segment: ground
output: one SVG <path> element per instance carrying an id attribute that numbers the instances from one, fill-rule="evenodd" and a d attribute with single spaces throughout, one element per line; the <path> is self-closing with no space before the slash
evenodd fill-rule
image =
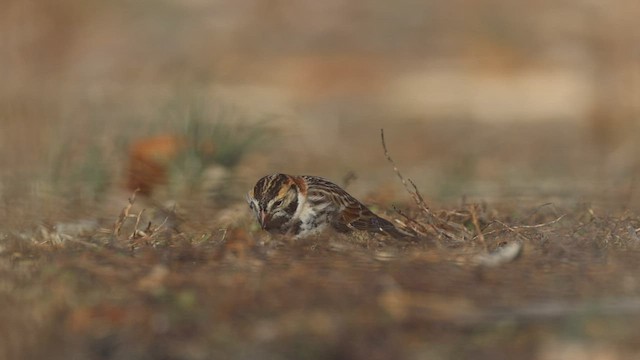
<path id="1" fill-rule="evenodd" d="M 507 195 L 487 201 L 461 198 L 449 201 L 449 189 L 436 201 L 415 189 L 405 177 L 406 189 L 383 152 L 378 139 L 379 161 L 397 190 L 391 196 L 380 190 L 364 196 L 377 212 L 419 232 L 417 239 L 402 241 L 366 234 L 333 234 L 301 241 L 265 234 L 256 225 L 239 193 L 228 195 L 183 194 L 178 204 L 166 209 L 139 194 L 118 193 L 118 211 L 92 206 L 54 210 L 39 224 L 15 220 L 28 209 L 17 206 L 4 217 L 15 226 L 2 232 L 0 301 L 4 304 L 0 326 L 2 358 L 162 359 L 259 358 L 263 359 L 304 358 L 388 359 L 466 358 L 483 359 L 508 358 L 554 359 L 559 358 L 635 358 L 639 352 L 634 325 L 640 316 L 640 287 L 637 276 L 640 218 L 620 200 L 630 196 L 626 187 L 611 202 L 585 201 L 586 196 L 541 195 L 509 200 Z"/>

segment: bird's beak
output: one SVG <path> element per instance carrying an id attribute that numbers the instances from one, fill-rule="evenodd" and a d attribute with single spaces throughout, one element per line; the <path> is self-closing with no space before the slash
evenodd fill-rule
<path id="1" fill-rule="evenodd" d="M 266 212 L 262 211 L 260 211 L 260 223 L 263 230 L 266 228 L 267 223 L 269 220 L 269 218 Z"/>

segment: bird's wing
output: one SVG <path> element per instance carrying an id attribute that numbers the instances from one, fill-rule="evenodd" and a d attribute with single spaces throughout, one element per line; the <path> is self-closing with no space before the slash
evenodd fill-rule
<path id="1" fill-rule="evenodd" d="M 390 222 L 376 215 L 363 204 L 337 185 L 325 179 L 311 176 L 303 176 L 309 187 L 308 199 L 312 203 L 317 203 L 330 201 L 339 209 L 339 213 L 333 224 L 336 229 L 340 231 L 346 231 L 353 229 L 386 234 L 398 238 L 405 238 L 413 235 L 402 232 L 398 229 Z"/>

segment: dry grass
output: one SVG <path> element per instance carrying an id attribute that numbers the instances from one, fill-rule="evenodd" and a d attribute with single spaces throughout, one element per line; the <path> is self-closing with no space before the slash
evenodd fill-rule
<path id="1" fill-rule="evenodd" d="M 150 215 L 131 197 L 119 216 L 39 227 L 28 231 L 4 231 L 2 235 L 0 303 L 5 306 L 0 324 L 2 358 L 168 359 L 251 358 L 347 358 L 351 359 L 422 358 L 462 358 L 493 359 L 497 357 L 544 359 L 562 354 L 582 354 L 596 350 L 601 356 L 634 357 L 639 353 L 633 324 L 640 319 L 640 286 L 637 281 L 640 217 L 628 212 L 603 211 L 588 205 L 543 204 L 533 207 L 511 203 L 467 204 L 449 209 L 427 205 L 415 186 L 405 188 L 416 202 L 401 212 L 404 224 L 421 235 L 414 241 L 399 243 L 388 238 L 358 234 L 352 236 L 324 237 L 301 242 L 269 236 L 255 229 L 247 213 L 236 214 L 232 223 L 222 221 L 221 214 L 233 207 L 203 208 L 199 206 Z M 393 164 L 396 174 L 404 181 L 400 171 Z"/>
<path id="2" fill-rule="evenodd" d="M 248 231 L 247 224 L 218 232 L 209 227 L 197 228 L 186 219 L 185 231 L 156 232 L 139 230 L 139 216 L 128 219 L 129 233 L 115 234 L 94 229 L 56 242 L 46 229 L 26 240 L 17 234 L 3 234 L 1 301 L 5 306 L 0 333 L 14 335 L 1 337 L 4 358 L 107 358 L 130 359 L 283 358 L 363 358 L 469 357 L 490 359 L 505 353 L 510 357 L 537 357 L 547 347 L 560 343 L 604 346 L 613 355 L 638 356 L 633 325 L 640 315 L 639 287 L 636 280 L 639 218 L 628 214 L 602 215 L 587 207 L 554 209 L 547 206 L 528 210 L 530 215 L 515 219 L 498 212 L 481 214 L 479 222 L 487 246 L 492 253 L 509 242 L 523 244 L 518 256 L 491 262 L 477 260 L 485 251 L 470 220 L 460 224 L 469 229 L 451 239 L 430 237 L 408 244 L 380 237 L 357 236 L 340 238 L 321 238 L 299 243 L 265 237 L 262 233 Z M 558 220 L 557 211 L 567 215 Z"/>

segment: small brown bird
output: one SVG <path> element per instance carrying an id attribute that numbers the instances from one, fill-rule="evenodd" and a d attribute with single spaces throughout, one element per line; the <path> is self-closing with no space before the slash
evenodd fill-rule
<path id="1" fill-rule="evenodd" d="M 323 178 L 314 176 L 297 176 L 282 174 L 273 174 L 261 178 L 247 196 L 247 200 L 258 221 L 263 229 L 273 233 L 288 234 L 292 235 L 296 238 L 302 238 L 318 234 L 327 229 L 332 228 L 340 232 L 349 232 L 353 230 L 360 230 L 389 235 L 395 238 L 409 238 L 414 236 L 397 228 L 390 222 L 378 216 L 339 186 Z"/>

